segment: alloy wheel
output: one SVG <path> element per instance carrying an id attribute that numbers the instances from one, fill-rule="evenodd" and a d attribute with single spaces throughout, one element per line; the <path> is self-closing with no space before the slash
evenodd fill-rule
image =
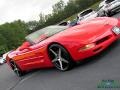
<path id="1" fill-rule="evenodd" d="M 54 46 L 54 44 L 50 46 L 49 49 L 49 54 L 52 62 L 55 66 L 56 68 L 62 71 L 66 71 L 67 70 L 71 67 L 71 63 L 69 54 L 68 53 L 62 46 L 55 44 Z"/>

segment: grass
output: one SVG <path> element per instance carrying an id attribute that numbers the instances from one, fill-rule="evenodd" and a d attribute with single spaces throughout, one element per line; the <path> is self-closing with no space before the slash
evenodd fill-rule
<path id="1" fill-rule="evenodd" d="M 73 21 L 71 20 L 75 19 L 78 14 L 78 13 L 75 14 L 69 17 L 62 21 L 69 21 L 67 20 Z M 90 8 L 91 8 L 95 10 L 96 10 L 100 2 L 100 1 L 89 7 Z"/>
<path id="2" fill-rule="evenodd" d="M 96 3 L 89 8 L 97 9 L 99 5 L 99 3 L 102 1 L 100 1 Z"/>

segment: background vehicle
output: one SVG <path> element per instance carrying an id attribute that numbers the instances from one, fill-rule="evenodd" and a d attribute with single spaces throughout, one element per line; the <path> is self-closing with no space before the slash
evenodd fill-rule
<path id="1" fill-rule="evenodd" d="M 120 0 L 106 0 L 102 1 L 99 5 L 99 9 L 100 7 L 101 9 L 102 10 L 108 14 L 109 16 L 116 13 L 116 12 L 120 11 Z"/>
<path id="2" fill-rule="evenodd" d="M 0 64 L 2 64 L 6 63 L 6 58 L 8 54 L 9 53 L 13 51 L 10 51 L 2 55 L 2 57 L 0 57 Z"/>
<path id="3" fill-rule="evenodd" d="M 63 21 L 58 24 L 58 25 L 63 26 L 67 26 L 68 24 L 68 22 L 67 21 Z"/>
<path id="4" fill-rule="evenodd" d="M 97 54 L 102 51 L 106 48 L 113 42 L 117 40 L 120 36 L 120 22 L 118 19 L 105 17 L 100 17 L 90 20 L 86 21 L 82 21 L 81 25 L 77 25 L 73 27 L 69 28 L 65 26 L 50 26 L 37 31 L 31 34 L 26 37 L 27 42 L 26 42 L 17 49 L 14 51 L 8 54 L 7 59 L 7 61 L 10 66 L 17 75 L 20 76 L 25 72 L 31 70 L 40 68 L 44 68 L 53 67 L 53 66 L 62 71 L 65 71 L 70 69 L 73 67 L 74 63 L 80 61 Z"/>
<path id="5" fill-rule="evenodd" d="M 97 11 L 92 10 L 94 9 L 89 8 L 89 9 L 83 11 L 79 14 L 78 15 L 78 24 L 79 22 L 85 20 L 83 21 L 88 20 L 98 17 L 103 15 L 97 13 Z"/>
<path id="6" fill-rule="evenodd" d="M 2 57 L 0 57 L 0 65 L 4 63 L 4 61 Z"/>
<path id="7" fill-rule="evenodd" d="M 58 25 L 62 26 L 66 26 L 71 27 L 77 25 L 78 19 L 75 19 L 71 21 L 64 21 L 58 24 Z"/>

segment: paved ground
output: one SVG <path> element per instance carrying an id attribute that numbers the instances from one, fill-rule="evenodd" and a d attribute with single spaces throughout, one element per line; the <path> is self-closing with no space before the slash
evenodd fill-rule
<path id="1" fill-rule="evenodd" d="M 119 40 L 114 43 L 106 50 L 100 54 L 94 57 L 90 58 L 89 59 L 88 61 L 82 64 L 79 64 L 78 66 L 71 70 L 66 72 L 61 72 L 55 69 L 40 70 L 33 72 L 32 72 L 21 78 L 17 77 L 6 64 L 1 66 L 0 67 L 0 90 L 120 90 L 120 88 L 118 89 L 98 89 L 97 87 L 99 83 L 103 80 L 120 80 L 120 40 Z M 120 14 L 118 14 L 114 16 L 119 18 Z"/>

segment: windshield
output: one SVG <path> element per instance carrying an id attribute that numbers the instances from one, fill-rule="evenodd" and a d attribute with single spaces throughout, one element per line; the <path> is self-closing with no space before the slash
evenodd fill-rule
<path id="1" fill-rule="evenodd" d="M 86 15 L 92 12 L 94 10 L 90 9 L 88 10 L 87 10 L 81 13 L 80 16 L 81 17 Z"/>
<path id="2" fill-rule="evenodd" d="M 65 26 L 50 26 L 45 28 L 44 28 L 37 31 L 27 36 L 26 35 L 26 40 L 30 42 L 32 44 L 38 43 L 44 40 L 49 37 L 53 36 L 53 35 L 62 31 L 63 31 L 69 27 Z"/>
<path id="3" fill-rule="evenodd" d="M 106 4 L 108 4 L 114 1 L 115 0 L 106 0 Z"/>

